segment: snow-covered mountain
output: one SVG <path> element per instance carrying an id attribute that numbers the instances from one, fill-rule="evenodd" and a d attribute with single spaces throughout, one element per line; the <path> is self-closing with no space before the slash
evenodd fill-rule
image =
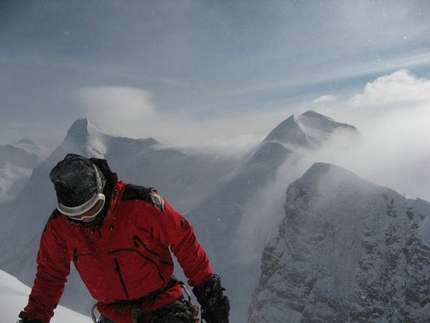
<path id="1" fill-rule="evenodd" d="M 48 156 L 49 152 L 47 149 L 37 144 L 30 140 L 22 140 L 15 144 L 13 144 L 0 146 L 0 204 L 14 199 L 24 187 L 28 181 L 34 168 L 39 164 Z"/>
<path id="2" fill-rule="evenodd" d="M 306 153 L 322 147 L 337 136 L 343 136 L 353 141 L 361 135 L 354 127 L 339 123 L 313 111 L 309 111 L 297 117 L 293 116 L 280 123 L 263 141 L 237 168 L 233 177 L 214 194 L 210 196 L 187 215 L 195 227 L 197 236 L 214 264 L 214 270 L 218 272 L 225 281 L 226 286 L 234 286 L 229 291 L 233 308 L 232 321 L 245 323 L 252 292 L 257 283 L 260 272 L 260 256 L 266 241 L 275 234 L 283 216 L 282 208 L 285 191 L 290 183 L 303 173 L 301 162 Z"/>
<path id="3" fill-rule="evenodd" d="M 407 322 L 423 323 L 430 321 L 430 202 L 408 199 L 392 190 L 371 183 L 342 168 L 330 164 L 316 163 L 299 179 L 289 186 L 285 204 L 285 215 L 276 237 L 265 247 L 262 257 L 262 273 L 250 307 L 249 323 L 278 322 L 301 323 L 352 322 L 362 323 Z"/>
<path id="4" fill-rule="evenodd" d="M 194 209 L 189 212 L 187 216 L 197 223 L 198 228 L 203 232 L 203 241 L 207 241 L 207 249 L 214 249 L 214 257 L 220 257 L 224 259 L 230 259 L 224 252 L 217 254 L 216 250 L 222 250 L 226 248 L 220 248 L 222 244 L 231 245 L 231 239 L 224 239 L 228 237 L 233 238 L 239 229 L 246 205 L 256 197 L 262 189 L 273 184 L 278 178 L 278 173 L 281 167 L 287 162 L 287 167 L 296 167 L 306 148 L 316 148 L 317 142 L 319 147 L 323 147 L 333 137 L 341 131 L 350 138 L 361 135 L 354 127 L 336 122 L 331 119 L 312 111 L 308 111 L 298 117 L 292 116 L 278 125 L 263 141 L 260 145 L 250 152 L 246 158 L 239 163 L 229 180 L 216 191 L 205 199 Z M 303 141 L 296 140 L 299 136 L 307 139 Z M 289 184 L 284 183 L 285 190 Z"/>
<path id="5" fill-rule="evenodd" d="M 30 288 L 20 282 L 14 277 L 0 270 L 0 322 L 15 322 L 19 319 L 18 316 L 19 313 L 27 303 L 29 292 L 30 294 Z M 52 323 L 91 323 L 91 318 L 75 312 L 61 306 L 59 306 L 55 311 L 55 315 L 51 322 Z"/>
<path id="6" fill-rule="evenodd" d="M 341 124 L 314 112 L 308 112 L 296 118 L 297 122 L 283 122 L 257 147 L 251 151 L 242 160 L 222 157 L 200 151 L 191 152 L 164 146 L 152 138 L 144 139 L 133 139 L 113 136 L 103 132 L 86 119 L 77 120 L 71 127 L 61 145 L 35 169 L 29 182 L 16 199 L 0 206 L 0 239 L 3 251 L 0 255 L 0 268 L 13 274 L 28 285 L 32 284 L 35 271 L 35 258 L 40 234 L 48 217 L 55 206 L 55 196 L 48 175 L 53 166 L 68 153 L 76 153 L 90 157 L 106 158 L 112 168 L 123 181 L 156 187 L 171 203 L 174 207 L 185 214 L 195 228 L 196 234 L 209 255 L 214 270 L 221 275 L 232 303 L 232 321 L 245 323 L 252 292 L 257 284 L 260 273 L 259 264 L 261 253 L 267 240 L 275 235 L 283 216 L 282 208 L 285 192 L 289 183 L 301 176 L 305 170 L 300 163 L 301 157 L 308 150 L 315 150 L 317 142 L 320 148 L 338 134 L 343 135 L 359 134 L 355 128 Z M 85 313 L 93 302 L 74 271 L 68 282 L 62 304 Z M 277 132 L 284 134 L 305 133 L 313 145 L 296 143 L 284 136 L 276 136 Z"/>

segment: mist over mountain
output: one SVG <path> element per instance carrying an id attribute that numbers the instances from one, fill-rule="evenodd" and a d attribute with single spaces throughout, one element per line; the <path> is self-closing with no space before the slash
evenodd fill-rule
<path id="1" fill-rule="evenodd" d="M 430 228 L 428 224 L 430 217 L 430 203 L 419 199 L 407 199 L 391 189 L 373 184 L 344 169 L 330 164 L 316 163 L 299 179 L 289 186 L 285 203 L 285 215 L 276 237 L 265 247 L 262 257 L 261 276 L 251 304 L 249 322 L 288 322 L 292 323 L 317 322 L 428 322 L 430 315 L 429 283 L 430 261 Z"/>
<path id="2" fill-rule="evenodd" d="M 235 286 L 229 290 L 233 309 L 232 320 L 244 322 L 247 316 L 249 303 L 260 273 L 260 259 L 263 248 L 268 239 L 275 234 L 283 216 L 282 207 L 286 190 L 289 184 L 304 172 L 301 162 L 309 152 L 328 144 L 330 140 L 340 135 L 350 140 L 361 135 L 353 126 L 344 125 L 311 110 L 297 117 L 293 116 L 280 123 L 249 155 L 237 168 L 234 176 L 213 195 L 204 200 L 199 206 L 186 215 L 195 227 L 197 236 L 214 264 L 214 268 L 223 278 L 227 286 Z"/>
<path id="3" fill-rule="evenodd" d="M 251 302 L 254 310 L 251 317 L 263 317 L 266 308 L 256 303 L 251 297 L 256 288 L 264 290 L 260 276 L 266 271 L 264 267 L 260 268 L 262 253 L 267 243 L 276 237 L 285 215 L 285 193 L 289 185 L 301 177 L 328 146 L 332 151 L 354 146 L 361 137 L 357 129 L 352 126 L 340 123 L 313 111 L 309 111 L 297 116 L 293 116 L 283 121 L 257 146 L 241 157 L 230 154 L 225 156 L 201 149 L 181 149 L 164 145 L 153 138 L 137 139 L 113 136 L 100 130 L 87 119 L 79 119 L 70 127 L 64 140 L 48 157 L 35 168 L 27 184 L 15 199 L 0 205 L 0 239 L 4 250 L 0 256 L 0 268 L 12 274 L 31 287 L 35 272 L 35 260 L 40 234 L 50 214 L 55 207 L 55 194 L 48 176 L 52 167 L 68 153 L 77 153 L 88 157 L 105 158 L 122 181 L 149 186 L 155 186 L 177 210 L 183 213 L 195 228 L 196 235 L 208 254 L 214 271 L 221 276 L 232 305 L 231 320 L 235 322 L 246 322 L 248 318 L 248 309 Z M 62 302 L 64 306 L 86 313 L 94 301 L 89 296 L 73 269 Z M 427 236 L 425 227 L 421 226 L 422 235 Z M 176 275 L 183 278 L 178 267 Z"/>

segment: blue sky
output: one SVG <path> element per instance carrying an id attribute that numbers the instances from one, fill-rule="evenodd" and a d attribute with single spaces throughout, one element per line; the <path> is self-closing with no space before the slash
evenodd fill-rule
<path id="1" fill-rule="evenodd" d="M 121 0 L 99 1 L 32 0 L 28 1 L 2 1 L 0 5 L 0 144 L 14 143 L 25 137 L 53 147 L 63 139 L 66 131 L 77 118 L 87 117 L 104 130 L 114 134 L 143 138 L 150 136 L 174 144 L 205 144 L 213 142 L 236 143 L 255 142 L 290 115 L 313 109 L 341 121 L 360 126 L 371 116 L 389 113 L 377 102 L 371 110 L 366 97 L 360 102 L 367 107 L 357 111 L 355 96 L 365 94 L 366 86 L 391 75 L 397 75 L 385 83 L 399 82 L 427 84 L 430 74 L 430 7 L 428 0 L 262 1 L 193 1 L 129 1 Z M 421 105 L 429 99 L 424 95 L 417 104 Z M 405 69 L 404 74 L 392 74 Z"/>

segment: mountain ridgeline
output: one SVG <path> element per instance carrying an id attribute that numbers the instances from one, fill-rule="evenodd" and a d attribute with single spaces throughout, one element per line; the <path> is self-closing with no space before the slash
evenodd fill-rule
<path id="1" fill-rule="evenodd" d="M 112 136 L 100 130 L 87 119 L 78 120 L 70 127 L 62 144 L 35 167 L 25 187 L 15 194 L 16 198 L 0 205 L 1 239 L 3 252 L 0 256 L 0 267 L 31 286 L 35 271 L 35 260 L 40 234 L 55 205 L 55 194 L 48 177 L 51 168 L 68 153 L 76 153 L 89 157 L 104 158 L 123 181 L 157 188 L 175 208 L 186 216 L 194 227 L 197 237 L 207 252 L 214 270 L 222 278 L 232 305 L 231 322 L 341 322 L 345 319 L 369 318 L 400 317 L 395 310 L 401 309 L 403 318 L 423 318 L 428 303 L 422 283 L 428 285 L 428 278 L 419 269 L 429 272 L 425 239 L 429 240 L 428 202 L 418 200 L 407 200 L 393 191 L 361 180 L 350 172 L 331 165 L 318 163 L 309 168 L 309 156 L 340 138 L 351 147 L 362 137 L 355 127 L 337 122 L 311 110 L 297 116 L 291 116 L 272 130 L 264 140 L 241 158 L 221 156 L 200 149 L 188 150 L 165 146 L 153 138 L 139 139 Z M 93 301 L 73 270 L 61 304 L 86 314 Z M 175 275 L 184 278 L 178 268 Z M 406 254 L 403 242 L 410 247 Z"/>
<path id="2" fill-rule="evenodd" d="M 281 123 L 271 131 L 265 139 L 263 143 L 272 142 L 279 142 L 294 150 L 303 148 L 314 149 L 320 148 L 330 140 L 336 134 L 341 133 L 345 136 L 359 137 L 360 135 L 357 129 L 350 125 L 339 123 L 330 118 L 325 117 L 313 111 L 308 111 L 296 117 L 297 116 L 292 116 Z"/>

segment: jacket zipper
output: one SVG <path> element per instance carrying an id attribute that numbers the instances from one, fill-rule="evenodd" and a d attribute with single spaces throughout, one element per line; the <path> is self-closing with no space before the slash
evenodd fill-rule
<path id="1" fill-rule="evenodd" d="M 126 287 L 121 271 L 119 263 L 117 259 L 113 260 L 115 261 L 116 269 L 116 273 L 118 276 L 124 292 L 128 300 L 129 298 L 129 294 Z"/>

